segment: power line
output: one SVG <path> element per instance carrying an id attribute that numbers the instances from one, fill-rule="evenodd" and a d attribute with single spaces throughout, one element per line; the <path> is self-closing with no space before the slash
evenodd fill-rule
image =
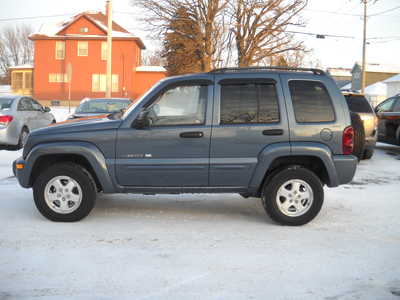
<path id="1" fill-rule="evenodd" d="M 400 8 L 400 6 L 399 6 L 383 11 L 373 14 L 370 14 L 369 17 L 374 16 L 376 16 L 384 14 L 384 13 L 396 10 Z"/>
<path id="2" fill-rule="evenodd" d="M 51 17 L 62 17 L 74 15 L 76 13 L 73 13 L 69 14 L 62 14 L 56 15 L 38 16 L 21 17 L 13 18 L 6 18 L 0 19 L 0 22 L 7 21 L 27 20 L 32 19 L 53 18 Z"/>
<path id="3" fill-rule="evenodd" d="M 354 39 L 356 38 L 352 36 L 338 35 L 324 34 L 318 33 L 304 32 L 292 31 L 284 31 L 290 33 L 299 34 L 315 36 L 318 38 L 324 39 L 326 37 L 345 38 Z"/>
<path id="4" fill-rule="evenodd" d="M 308 9 L 303 9 L 306 11 L 320 12 L 325 13 L 340 15 L 344 15 L 353 16 L 361 17 L 363 15 L 359 14 L 345 13 L 330 11 L 324 10 Z"/>

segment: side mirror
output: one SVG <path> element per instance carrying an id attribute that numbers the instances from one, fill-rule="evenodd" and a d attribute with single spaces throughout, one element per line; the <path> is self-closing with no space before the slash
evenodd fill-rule
<path id="1" fill-rule="evenodd" d="M 43 110 L 45 112 L 49 112 L 52 110 L 48 107 L 44 107 Z"/>
<path id="2" fill-rule="evenodd" d="M 149 119 L 148 120 L 148 115 L 149 111 L 145 110 L 141 111 L 136 119 L 133 123 L 133 127 L 137 129 L 141 129 L 150 127 L 151 123 Z"/>

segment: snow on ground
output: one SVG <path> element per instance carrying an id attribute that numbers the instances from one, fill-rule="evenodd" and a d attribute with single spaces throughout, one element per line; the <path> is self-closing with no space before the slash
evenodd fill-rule
<path id="1" fill-rule="evenodd" d="M 77 223 L 53 223 L 43 218 L 34 207 L 31 190 L 21 189 L 14 178 L 0 179 L 0 299 L 31 298 L 56 299 L 308 299 L 399 299 L 400 291 L 400 185 L 400 147 L 379 144 L 372 160 L 360 162 L 354 181 L 338 188 L 326 189 L 325 203 L 319 216 L 308 225 L 293 228 L 276 225 L 266 216 L 258 199 L 244 199 L 234 194 L 146 196 L 138 195 L 101 195 L 94 210 L 87 218 Z M 6 165 L 10 155 L 0 151 L 1 170 Z"/>

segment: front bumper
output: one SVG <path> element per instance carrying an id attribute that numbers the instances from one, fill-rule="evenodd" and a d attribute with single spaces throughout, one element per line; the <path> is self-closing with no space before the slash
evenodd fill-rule
<path id="1" fill-rule="evenodd" d="M 30 173 L 31 173 L 30 167 L 21 157 L 14 161 L 12 166 L 14 175 L 17 179 L 20 185 L 25 188 L 30 188 L 31 186 L 29 178 Z M 17 168 L 17 165 L 21 165 L 24 167 L 22 168 Z"/>

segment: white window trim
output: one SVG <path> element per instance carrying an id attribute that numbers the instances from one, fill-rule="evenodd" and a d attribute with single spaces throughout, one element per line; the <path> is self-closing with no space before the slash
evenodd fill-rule
<path id="1" fill-rule="evenodd" d="M 89 54 L 89 45 L 88 41 L 78 41 L 77 46 L 77 56 L 83 57 L 87 57 Z M 79 46 L 81 45 L 85 45 L 86 43 L 86 55 L 82 55 L 80 54 L 80 50 L 83 49 Z"/>
<path id="2" fill-rule="evenodd" d="M 65 41 L 56 41 L 55 52 L 55 56 L 56 60 L 64 60 L 65 58 Z M 58 55 L 58 51 L 60 50 L 60 51 L 62 50 L 62 55 L 63 53 L 62 57 Z M 62 49 L 60 49 L 60 45 L 61 47 Z"/>
<path id="3" fill-rule="evenodd" d="M 106 74 L 92 74 L 92 92 L 105 92 L 106 90 Z M 114 93 L 119 92 L 119 75 L 117 74 L 112 74 L 112 92 Z"/>

